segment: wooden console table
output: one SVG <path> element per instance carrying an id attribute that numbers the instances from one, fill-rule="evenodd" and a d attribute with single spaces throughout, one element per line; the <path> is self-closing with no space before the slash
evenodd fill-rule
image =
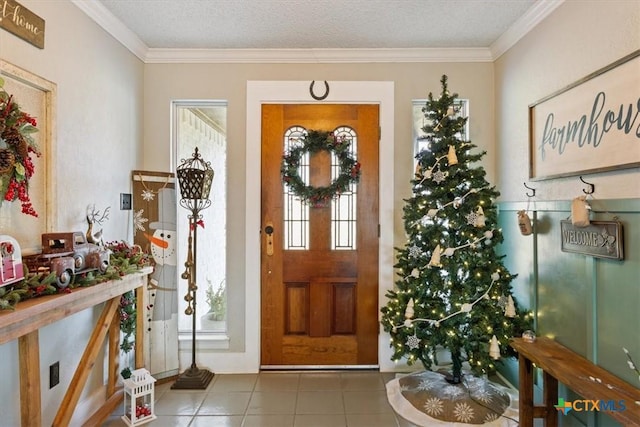
<path id="1" fill-rule="evenodd" d="M 124 276 L 121 280 L 110 281 L 92 286 L 73 289 L 70 293 L 44 296 L 20 302 L 14 311 L 0 311 L 0 345 L 18 338 L 21 415 L 21 427 L 38 427 L 42 426 L 39 339 L 38 332 L 40 328 L 78 312 L 105 302 L 102 313 L 97 322 L 53 422 L 53 426 L 68 426 L 87 379 L 103 345 L 104 341 L 108 336 L 108 365 L 107 401 L 84 425 L 99 425 L 118 405 L 122 399 L 122 390 L 117 390 L 120 331 L 118 309 L 121 295 L 132 290 L 136 290 L 137 304 L 136 343 L 135 360 L 136 369 L 144 365 L 143 335 L 144 301 L 144 290 L 147 283 L 147 276 L 153 271 L 149 266 L 140 272 Z"/>
<path id="2" fill-rule="evenodd" d="M 532 427 L 534 418 L 544 418 L 546 427 L 554 427 L 558 425 L 558 411 L 555 407 L 558 403 L 558 382 L 562 383 L 585 399 L 617 402 L 624 401 L 626 409 L 622 411 L 610 411 L 604 412 L 626 426 L 640 426 L 640 406 L 635 402 L 640 401 L 640 390 L 551 339 L 546 337 L 538 337 L 534 343 L 527 343 L 521 338 L 513 338 L 510 344 L 519 354 L 519 422 L 521 427 Z M 533 380 L 533 364 L 543 371 L 543 401 L 541 406 L 534 405 Z"/>

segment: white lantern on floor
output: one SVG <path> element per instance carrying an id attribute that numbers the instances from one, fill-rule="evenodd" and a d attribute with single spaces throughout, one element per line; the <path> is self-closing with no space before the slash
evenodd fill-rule
<path id="1" fill-rule="evenodd" d="M 138 426 L 154 420 L 157 418 L 154 412 L 154 386 L 156 381 L 145 368 L 132 371 L 130 378 L 124 380 L 124 414 L 121 419 L 129 426 Z"/>

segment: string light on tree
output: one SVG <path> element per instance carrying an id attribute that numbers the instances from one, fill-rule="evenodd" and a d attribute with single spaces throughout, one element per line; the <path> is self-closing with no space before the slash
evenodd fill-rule
<path id="1" fill-rule="evenodd" d="M 512 354 L 507 340 L 531 328 L 531 317 L 521 309 L 512 294 L 511 285 L 513 277 L 502 263 L 503 256 L 496 253 L 496 246 L 503 241 L 502 231 L 497 227 L 498 214 L 494 201 L 500 194 L 485 178 L 486 172 L 479 164 L 486 152 L 478 152 L 473 142 L 461 140 L 467 119 L 459 116 L 455 93 L 448 93 L 447 76 L 441 78 L 442 89 L 439 98 L 430 93 L 423 111 L 426 125 L 422 128 L 428 148 L 418 152 L 411 197 L 405 200 L 403 215 L 407 244 L 397 250 L 396 270 L 398 275 L 395 288 L 387 293 L 388 301 L 382 309 L 381 323 L 392 339 L 393 360 L 405 359 L 410 364 L 420 361 L 427 370 L 437 362 L 435 355 L 443 347 L 450 352 L 452 363 L 451 374 L 452 382 L 461 381 L 463 363 L 468 361 L 473 374 L 483 374 L 494 371 L 497 359 Z"/>

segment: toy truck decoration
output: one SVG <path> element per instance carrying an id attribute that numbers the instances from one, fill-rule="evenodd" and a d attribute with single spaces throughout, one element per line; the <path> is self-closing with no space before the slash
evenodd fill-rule
<path id="1" fill-rule="evenodd" d="M 104 273 L 110 265 L 110 251 L 98 245 L 87 242 L 85 234 L 81 232 L 65 232 L 61 233 L 48 233 L 42 234 L 42 253 L 24 257 L 24 261 L 30 272 L 47 272 L 55 273 L 57 286 L 61 289 L 66 288 L 72 281 L 76 274 L 94 270 Z"/>
<path id="2" fill-rule="evenodd" d="M 2 263 L 0 273 L 0 287 L 20 281 L 24 278 L 24 272 L 20 246 L 16 240 L 12 237 L 7 235 L 0 235 L 0 255 Z"/>

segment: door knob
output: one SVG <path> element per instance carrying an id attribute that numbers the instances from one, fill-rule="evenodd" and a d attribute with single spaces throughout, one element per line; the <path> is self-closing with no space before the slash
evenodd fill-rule
<path id="1" fill-rule="evenodd" d="M 271 222 L 267 223 L 264 230 L 266 234 L 266 252 L 267 256 L 272 256 L 274 251 L 273 244 L 273 235 L 274 229 L 273 225 Z"/>

